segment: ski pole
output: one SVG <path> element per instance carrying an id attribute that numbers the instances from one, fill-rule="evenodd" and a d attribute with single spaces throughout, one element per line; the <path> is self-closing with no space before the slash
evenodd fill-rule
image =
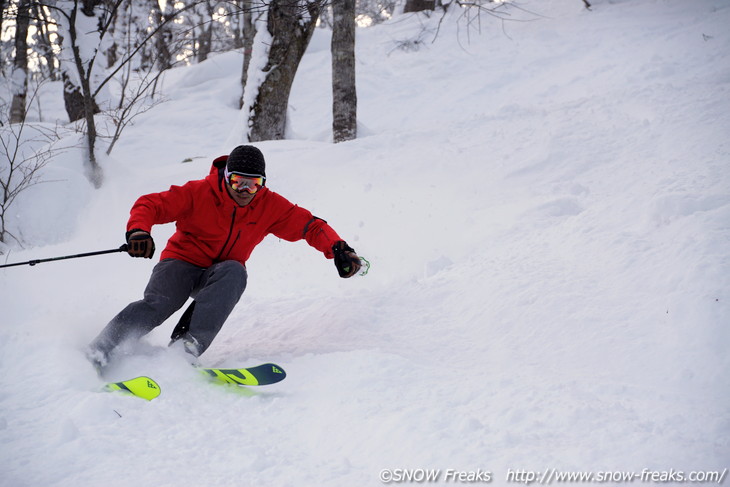
<path id="1" fill-rule="evenodd" d="M 33 266 L 40 263 L 47 262 L 69 259 L 93 256 L 98 255 L 121 252 L 126 252 L 128 248 L 127 244 L 122 244 L 119 248 L 71 255 L 43 259 L 39 259 L 16 263 L 0 265 L 1 268 L 25 265 Z"/>
<path id="2" fill-rule="evenodd" d="M 361 276 L 365 276 L 368 274 L 371 265 L 369 261 L 362 256 L 360 255 L 359 257 L 361 261 L 362 265 L 362 267 L 360 271 L 357 275 Z"/>

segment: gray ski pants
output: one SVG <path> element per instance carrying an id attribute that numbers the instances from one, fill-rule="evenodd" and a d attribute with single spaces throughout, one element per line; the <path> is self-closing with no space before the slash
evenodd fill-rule
<path id="1" fill-rule="evenodd" d="M 112 319 L 99 335 L 90 345 L 90 349 L 99 351 L 107 356 L 122 342 L 132 339 L 139 339 L 161 324 L 184 305 L 189 297 L 194 297 L 196 305 L 191 318 L 189 331 L 183 337 L 197 344 L 198 356 L 208 348 L 245 290 L 247 279 L 247 269 L 238 261 L 224 261 L 207 268 L 202 268 L 178 259 L 166 259 L 159 262 L 154 268 L 142 300 L 131 303 Z"/>

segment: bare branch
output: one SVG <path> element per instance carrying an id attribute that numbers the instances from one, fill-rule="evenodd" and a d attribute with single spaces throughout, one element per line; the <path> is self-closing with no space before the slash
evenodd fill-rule
<path id="1" fill-rule="evenodd" d="M 0 164 L 0 243 L 6 243 L 9 238 L 15 241 L 19 246 L 23 246 L 23 240 L 10 230 L 7 215 L 19 195 L 31 187 L 44 182 L 41 178 L 41 170 L 59 150 L 54 148 L 53 144 L 60 139 L 58 133 L 39 124 L 29 124 L 24 118 L 20 123 L 8 124 L 0 133 L 0 160 L 7 161 Z M 36 97 L 40 88 L 40 83 L 31 94 L 30 102 Z M 35 134 L 26 135 L 27 130 L 33 130 Z"/>

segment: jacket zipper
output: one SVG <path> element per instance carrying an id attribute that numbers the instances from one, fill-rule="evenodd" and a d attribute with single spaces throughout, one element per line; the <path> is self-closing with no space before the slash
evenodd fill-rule
<path id="1" fill-rule="evenodd" d="M 225 242 L 219 254 L 215 259 L 216 262 L 218 262 L 222 256 L 231 238 L 234 229 L 237 209 L 235 206 L 233 209 L 229 231 Z M 235 240 L 238 241 L 238 235 Z"/>

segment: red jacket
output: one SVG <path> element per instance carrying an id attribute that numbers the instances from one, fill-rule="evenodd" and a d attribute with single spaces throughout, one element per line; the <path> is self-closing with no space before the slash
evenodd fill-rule
<path id="1" fill-rule="evenodd" d="M 324 253 L 327 258 L 333 258 L 332 246 L 342 238 L 323 220 L 315 217 L 307 210 L 291 203 L 283 197 L 265 187 L 261 188 L 251 202 L 245 207 L 238 206 L 228 194 L 223 179 L 223 168 L 228 156 L 221 156 L 214 161 L 210 173 L 206 178 L 189 182 L 181 186 L 173 186 L 167 191 L 141 196 L 131 208 L 127 230 L 138 229 L 150 232 L 152 225 L 176 222 L 176 231 L 161 254 L 161 259 L 176 258 L 201 267 L 208 267 L 217 262 L 235 259 L 244 265 L 256 245 L 260 243 L 266 235 L 271 234 L 288 241 L 306 240 L 308 244 Z"/>

